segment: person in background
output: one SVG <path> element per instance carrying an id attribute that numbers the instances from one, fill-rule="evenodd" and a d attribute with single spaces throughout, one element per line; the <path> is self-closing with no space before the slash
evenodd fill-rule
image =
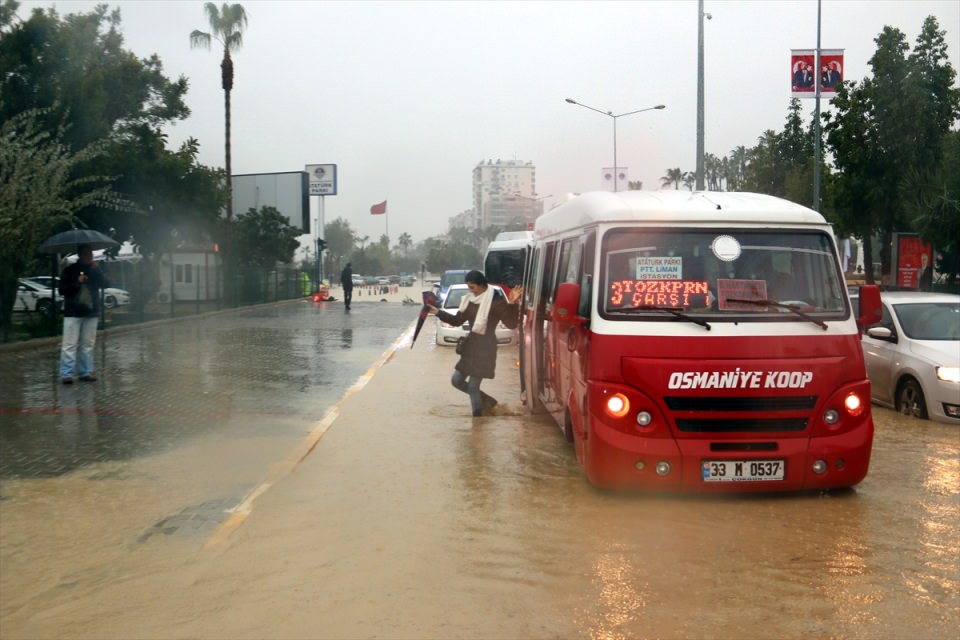
<path id="1" fill-rule="evenodd" d="M 353 279 L 352 268 L 352 264 L 348 262 L 342 271 L 340 280 L 343 290 L 345 310 L 349 312 L 352 299 Z"/>
<path id="2" fill-rule="evenodd" d="M 457 314 L 451 314 L 434 306 L 430 306 L 430 313 L 435 314 L 442 321 L 454 326 L 460 326 L 469 321 L 471 328 L 463 345 L 451 381 L 452 386 L 469 395 L 473 417 L 478 417 L 489 411 L 497 404 L 497 400 L 480 390 L 482 379 L 495 377 L 495 371 L 497 351 L 496 326 L 501 321 L 509 328 L 516 328 L 519 320 L 519 306 L 517 302 L 522 294 L 522 286 L 511 290 L 509 303 L 501 293 L 491 288 L 482 272 L 474 270 L 466 274 L 465 282 L 471 294 L 463 296 Z"/>
<path id="3" fill-rule="evenodd" d="M 92 382 L 98 380 L 94 374 L 94 350 L 99 319 L 101 290 L 110 286 L 97 261 L 93 260 L 92 248 L 88 245 L 80 245 L 78 249 L 78 260 L 64 268 L 60 277 L 58 289 L 64 300 L 64 314 L 60 364 L 60 377 L 63 384 L 73 384 L 75 371 L 81 381 Z"/>

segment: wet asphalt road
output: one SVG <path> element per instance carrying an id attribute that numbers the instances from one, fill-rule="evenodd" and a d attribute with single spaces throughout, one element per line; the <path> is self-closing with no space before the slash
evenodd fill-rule
<path id="1" fill-rule="evenodd" d="M 184 318 L 137 330 L 100 335 L 95 358 L 99 382 L 60 385 L 57 372 L 60 345 L 51 343 L 36 348 L 0 351 L 0 479 L 54 477 L 94 464 L 130 460 L 169 451 L 199 437 L 269 437 L 272 446 L 281 447 L 299 439 L 417 316 L 418 308 L 395 303 L 356 301 L 348 314 L 339 303 L 314 303 L 304 300 L 194 318 Z"/>

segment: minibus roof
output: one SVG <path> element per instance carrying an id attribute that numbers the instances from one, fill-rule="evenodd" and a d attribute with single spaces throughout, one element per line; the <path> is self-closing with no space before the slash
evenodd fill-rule
<path id="1" fill-rule="evenodd" d="M 536 221 L 534 233 L 540 237 L 600 222 L 699 223 L 721 222 L 725 224 L 808 225 L 822 226 L 827 224 L 822 215 L 811 209 L 787 200 L 763 194 L 739 192 L 695 192 L 663 190 L 657 191 L 590 192 L 577 196 L 541 215 Z"/>

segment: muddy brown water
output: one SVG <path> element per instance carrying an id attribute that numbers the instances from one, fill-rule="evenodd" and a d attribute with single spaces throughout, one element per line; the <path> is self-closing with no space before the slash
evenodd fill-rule
<path id="1" fill-rule="evenodd" d="M 276 474 L 269 469 L 289 452 L 289 440 L 278 445 L 269 438 L 198 438 L 153 456 L 94 465 L 58 477 L 5 480 L 0 505 L 0 633 L 3 639 L 83 638 L 957 638 L 960 627 L 960 428 L 916 420 L 874 407 L 877 430 L 870 474 L 856 489 L 820 494 L 745 496 L 658 496 L 601 492 L 587 485 L 558 429 L 542 416 L 529 416 L 518 407 L 509 354 L 501 354 L 498 378 L 483 387 L 502 400 L 495 417 L 470 419 L 464 398 L 445 384 L 453 360 L 450 351 L 418 343 L 416 351 L 401 347 L 366 384 L 339 405 L 337 418 L 305 459 Z M 217 499 L 249 492 L 250 467 L 267 480 L 245 521 L 224 535 L 224 514 L 237 503 Z"/>

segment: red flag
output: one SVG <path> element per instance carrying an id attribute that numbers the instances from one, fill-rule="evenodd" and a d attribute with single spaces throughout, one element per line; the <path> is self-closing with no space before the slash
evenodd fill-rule
<path id="1" fill-rule="evenodd" d="M 374 215 L 382 214 L 386 214 L 387 204 L 386 200 L 381 203 L 373 205 L 370 210 L 370 213 Z"/>

